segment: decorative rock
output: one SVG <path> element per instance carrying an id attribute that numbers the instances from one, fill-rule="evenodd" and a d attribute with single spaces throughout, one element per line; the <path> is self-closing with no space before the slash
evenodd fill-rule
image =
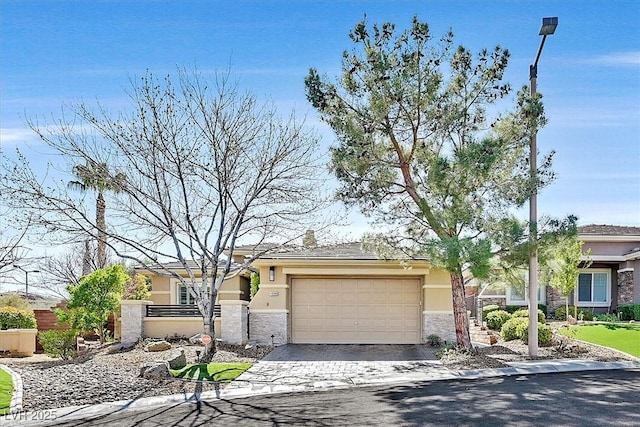
<path id="1" fill-rule="evenodd" d="M 204 334 L 200 333 L 189 338 L 189 342 L 192 344 L 197 345 L 203 345 L 202 338 Z"/>
<path id="2" fill-rule="evenodd" d="M 150 352 L 156 352 L 163 351 L 167 350 L 171 348 L 171 344 L 166 341 L 155 341 L 157 342 L 153 342 L 149 343 L 145 348 L 145 351 Z"/>
<path id="3" fill-rule="evenodd" d="M 107 349 L 107 353 L 109 354 L 113 354 L 130 350 L 134 348 L 136 344 L 135 342 L 124 342 L 126 343 L 121 343 L 115 344 L 111 346 Z"/>
<path id="4" fill-rule="evenodd" d="M 187 363 L 185 352 L 183 348 L 178 348 L 176 351 L 171 353 L 168 358 L 168 364 L 171 369 L 180 369 L 185 367 Z"/>
<path id="5" fill-rule="evenodd" d="M 143 364 L 140 369 L 140 377 L 148 379 L 153 379 L 157 380 L 162 379 L 167 379 L 173 377 L 169 371 L 169 362 L 152 362 Z"/>

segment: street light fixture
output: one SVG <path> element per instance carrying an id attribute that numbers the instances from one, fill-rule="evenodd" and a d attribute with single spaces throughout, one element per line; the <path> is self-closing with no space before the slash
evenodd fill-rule
<path id="1" fill-rule="evenodd" d="M 537 128 L 535 128 L 531 136 L 530 149 L 530 177 L 532 186 L 530 198 L 529 223 L 529 240 L 530 244 L 529 263 L 529 315 L 528 344 L 529 356 L 534 357 L 538 355 L 538 319 L 537 313 L 538 277 L 537 273 L 538 267 L 537 240 Z M 530 67 L 530 93 L 533 100 L 537 92 L 537 67 L 543 48 L 547 36 L 554 34 L 558 24 L 558 17 L 551 17 L 549 18 L 543 18 L 543 22 L 539 35 L 543 36 L 534 62 Z"/>
<path id="2" fill-rule="evenodd" d="M 24 272 L 25 274 L 25 298 L 29 299 L 28 298 L 29 294 L 28 283 L 29 285 L 28 277 L 29 273 L 37 273 L 40 271 L 38 270 L 26 270 L 22 267 L 20 265 L 14 264 L 13 267 L 18 269 Z"/>

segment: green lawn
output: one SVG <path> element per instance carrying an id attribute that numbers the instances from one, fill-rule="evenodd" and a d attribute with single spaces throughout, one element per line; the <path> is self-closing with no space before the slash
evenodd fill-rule
<path id="1" fill-rule="evenodd" d="M 177 370 L 171 370 L 171 372 L 174 377 L 196 380 L 213 381 L 228 382 L 232 381 L 245 371 L 251 367 L 252 363 L 210 363 L 208 364 L 200 364 L 188 365 L 184 368 Z"/>
<path id="2" fill-rule="evenodd" d="M 561 329 L 560 332 L 565 335 L 584 341 L 616 349 L 640 358 L 640 324 L 620 323 L 602 323 L 600 324 L 593 324 L 574 326 L 569 329 Z"/>
<path id="3" fill-rule="evenodd" d="M 11 375 L 2 369 L 0 369 L 0 415 L 8 414 L 9 412 L 13 389 L 13 385 Z"/>

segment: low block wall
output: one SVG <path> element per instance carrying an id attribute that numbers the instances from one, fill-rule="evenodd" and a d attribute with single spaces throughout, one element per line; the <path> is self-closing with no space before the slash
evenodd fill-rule
<path id="1" fill-rule="evenodd" d="M 190 337 L 196 334 L 203 333 L 204 327 L 202 318 L 196 317 L 145 317 L 143 320 L 143 333 L 144 337 L 153 338 L 164 338 L 173 336 L 177 334 L 187 337 Z M 215 318 L 214 323 L 216 339 L 221 337 L 221 318 Z"/>
<path id="2" fill-rule="evenodd" d="M 36 341 L 37 329 L 10 329 L 8 330 L 0 330 L 0 351 L 7 351 L 11 353 L 11 355 L 28 357 L 34 355 L 36 348 Z"/>

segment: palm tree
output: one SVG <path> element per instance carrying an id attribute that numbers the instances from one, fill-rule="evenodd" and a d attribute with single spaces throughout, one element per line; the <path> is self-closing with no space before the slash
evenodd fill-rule
<path id="1" fill-rule="evenodd" d="M 79 180 L 69 182 L 68 186 L 82 191 L 95 190 L 97 194 L 96 201 L 96 227 L 98 231 L 97 246 L 97 267 L 102 268 L 106 266 L 106 203 L 104 199 L 104 191 L 120 192 L 125 184 L 126 176 L 122 173 L 111 174 L 107 164 L 103 162 L 96 162 L 92 160 L 88 160 L 86 165 L 74 165 L 72 171 Z M 84 244 L 88 247 L 88 241 Z M 83 271 L 83 275 L 89 273 Z"/>

